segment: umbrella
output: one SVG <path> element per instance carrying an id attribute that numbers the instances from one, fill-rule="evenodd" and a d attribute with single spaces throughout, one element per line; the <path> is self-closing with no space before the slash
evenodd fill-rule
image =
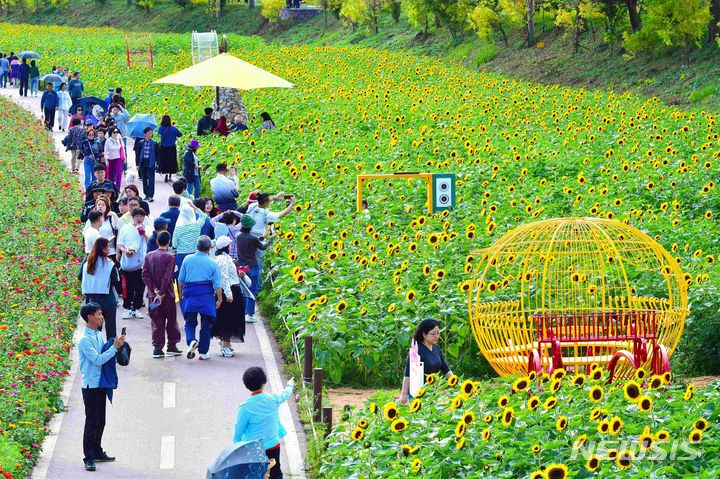
<path id="1" fill-rule="evenodd" d="M 262 479 L 267 471 L 269 461 L 259 440 L 237 443 L 222 451 L 216 460 L 208 467 L 207 472 L 206 479 Z"/>
<path id="2" fill-rule="evenodd" d="M 105 109 L 105 101 L 99 98 L 92 96 L 88 96 L 79 99 L 73 103 L 70 111 L 74 112 L 77 107 L 82 107 L 84 114 L 90 113 L 91 111 L 90 104 L 95 104 L 100 105 L 103 110 Z"/>
<path id="3" fill-rule="evenodd" d="M 176 84 L 188 86 L 210 86 L 230 88 L 245 90 L 261 88 L 293 88 L 293 84 L 273 74 L 229 54 L 224 53 L 216 56 L 168 76 L 154 81 L 153 83 Z"/>
<path id="4" fill-rule="evenodd" d="M 144 134 L 143 132 L 145 128 L 149 127 L 154 130 L 157 128 L 157 124 L 153 115 L 151 114 L 136 114 L 128 121 L 126 125 L 128 130 L 128 136 L 134 138 L 142 138 Z"/>
<path id="5" fill-rule="evenodd" d="M 28 59 L 36 59 L 41 58 L 39 54 L 33 51 L 25 51 L 18 54 L 18 58 L 23 59 L 27 58 Z"/>
<path id="6" fill-rule="evenodd" d="M 45 82 L 55 83 L 59 83 L 64 81 L 63 78 L 58 75 L 54 74 L 50 73 L 52 74 L 47 74 L 40 77 L 40 81 L 41 80 Z"/>

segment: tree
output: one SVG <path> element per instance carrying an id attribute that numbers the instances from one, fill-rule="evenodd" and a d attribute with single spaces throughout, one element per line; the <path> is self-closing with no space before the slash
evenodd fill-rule
<path id="1" fill-rule="evenodd" d="M 394 23 L 399 23 L 401 15 L 402 7 L 401 9 L 402 4 L 400 0 L 389 0 L 388 3 L 389 7 Z"/>
<path id="2" fill-rule="evenodd" d="M 421 28 L 426 35 L 429 33 L 431 25 L 435 25 L 436 21 L 435 16 L 426 0 L 403 0 L 403 5 L 408 17 L 408 20 L 410 24 L 417 28 Z"/>
<path id="3" fill-rule="evenodd" d="M 627 7 L 631 26 L 633 31 L 636 32 L 640 30 L 642 25 L 640 16 L 638 10 L 638 5 L 640 2 L 640 0 L 625 0 Z"/>
<path id="4" fill-rule="evenodd" d="M 710 21 L 709 30 L 709 41 L 711 42 L 716 39 L 720 39 L 720 0 L 711 0 L 711 5 L 710 9 L 712 16 Z"/>
<path id="5" fill-rule="evenodd" d="M 566 31 L 566 35 L 573 31 L 574 43 L 574 52 L 577 53 L 580 47 L 580 34 L 588 29 L 588 24 L 592 21 L 603 17 L 600 5 L 593 0 L 568 0 L 565 4 L 559 7 L 556 13 L 555 24 Z"/>
<path id="6" fill-rule="evenodd" d="M 450 33 L 453 38 L 463 35 L 467 24 L 467 18 L 473 7 L 469 0 L 425 0 L 429 10 L 433 13 L 436 22 L 448 27 Z"/>
<path id="7" fill-rule="evenodd" d="M 184 9 L 188 8 L 192 3 L 192 0 L 173 0 L 173 3 L 177 4 L 179 6 Z"/>
<path id="8" fill-rule="evenodd" d="M 534 12 L 535 4 L 534 0 L 499 0 L 498 7 L 501 15 L 505 16 L 512 25 L 521 25 L 526 29 L 527 35 L 526 43 L 528 47 L 535 44 L 534 21 Z"/>
<path id="9" fill-rule="evenodd" d="M 152 0 L 137 0 L 137 6 L 143 8 L 146 14 L 150 12 L 150 11 L 154 6 L 154 4 Z"/>
<path id="10" fill-rule="evenodd" d="M 480 3 L 468 14 L 468 22 L 473 30 L 482 38 L 489 39 L 496 30 L 501 33 L 505 46 L 508 47 L 508 38 L 506 30 L 522 27 L 526 20 L 523 11 L 516 8 L 516 4 L 511 0 L 480 0 Z"/>
<path id="11" fill-rule="evenodd" d="M 624 46 L 633 53 L 645 50 L 660 52 L 669 49 L 683 47 L 685 54 L 686 63 L 689 63 L 689 56 L 690 48 L 694 45 L 699 47 L 711 17 L 709 6 L 707 0 L 645 0 L 643 4 L 642 19 L 642 29 L 638 32 L 625 36 Z"/>
<path id="12" fill-rule="evenodd" d="M 384 0 L 344 0 L 339 14 L 349 23 L 354 26 L 361 25 L 370 25 L 376 35 L 379 31 L 379 16 L 384 7 Z"/>
<path id="13" fill-rule="evenodd" d="M 263 0 L 261 7 L 261 15 L 265 18 L 271 23 L 274 23 L 278 21 L 281 10 L 286 6 L 286 0 Z"/>

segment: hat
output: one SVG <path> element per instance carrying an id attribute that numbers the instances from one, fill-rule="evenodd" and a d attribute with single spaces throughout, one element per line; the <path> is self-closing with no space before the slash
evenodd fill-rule
<path id="1" fill-rule="evenodd" d="M 255 219 L 251 216 L 246 214 L 244 215 L 243 215 L 240 222 L 241 224 L 241 228 L 252 228 L 256 223 Z"/>
<path id="2" fill-rule="evenodd" d="M 154 220 L 154 228 L 160 228 L 171 223 L 171 219 L 163 217 L 159 217 L 155 219 Z"/>
<path id="3" fill-rule="evenodd" d="M 190 141 L 188 147 L 190 148 L 194 148 L 196 149 L 200 147 L 199 141 L 195 139 L 194 139 Z"/>
<path id="4" fill-rule="evenodd" d="M 232 242 L 232 240 L 227 236 L 222 236 L 216 240 L 216 249 L 220 250 L 225 248 L 229 246 Z"/>
<path id="5" fill-rule="evenodd" d="M 247 201 L 247 205 L 249 205 L 252 203 L 256 203 L 257 201 L 257 197 L 258 193 L 257 192 L 253 192 L 248 196 Z"/>

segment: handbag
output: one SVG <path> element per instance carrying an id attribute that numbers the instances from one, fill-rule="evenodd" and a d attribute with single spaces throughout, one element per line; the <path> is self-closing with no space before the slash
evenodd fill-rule
<path id="1" fill-rule="evenodd" d="M 130 361 L 131 353 L 132 350 L 129 343 L 125 342 L 121 348 L 117 351 L 116 355 L 116 359 L 117 363 L 121 366 L 128 366 Z"/>

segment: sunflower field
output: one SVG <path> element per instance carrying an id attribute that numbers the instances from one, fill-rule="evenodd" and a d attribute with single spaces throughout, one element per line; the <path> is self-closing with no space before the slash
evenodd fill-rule
<path id="1" fill-rule="evenodd" d="M 481 478 L 506 478 L 555 479 L 595 477 L 616 478 L 713 478 L 720 474 L 720 442 L 716 430 L 719 418 L 720 382 L 716 381 L 703 390 L 697 390 L 692 386 L 671 385 L 672 375 L 650 376 L 640 368 L 633 380 L 606 385 L 607 373 L 596 365 L 588 367 L 587 374 L 568 374 L 562 369 L 554 371 L 552 376 L 542 373 L 492 383 L 431 376 L 424 389 L 407 405 L 396 405 L 391 394 L 378 394 L 363 407 L 347 414 L 329 437 L 329 444 L 320 473 L 321 478 L 368 478 L 399 479 L 418 477 L 438 479 Z"/>
<path id="2" fill-rule="evenodd" d="M 675 255 L 690 285 L 691 315 L 674 363 L 687 374 L 718 372 L 720 341 L 712 332 L 720 325 L 717 263 L 720 259 L 718 175 L 720 171 L 720 143 L 714 114 L 670 108 L 654 98 L 533 84 L 441 63 L 433 59 L 359 48 L 275 46 L 258 39 L 228 35 L 231 52 L 296 84 L 293 90 L 256 90 L 243 95 L 251 116 L 249 133 L 201 138 L 200 162 L 211 170 L 220 161 L 236 165 L 241 174 L 241 197 L 254 190 L 283 191 L 297 195 L 296 210 L 281 221 L 281 237 L 268 257 L 266 302 L 276 334 L 288 340 L 313 335 L 317 363 L 332 382 L 371 385 L 398 384 L 412 331 L 421 317 L 440 318 L 444 331 L 442 347 L 454 371 L 476 377 L 489 371 L 474 343 L 467 320 L 467 296 L 478 257 L 472 253 L 519 224 L 540 219 L 568 216 L 596 216 L 623 220 L 648 233 Z M 126 68 L 123 33 L 113 30 L 1 24 L 0 50 L 36 49 L 43 55 L 39 65 L 44 73 L 55 63 L 82 72 L 87 92 L 104 97 L 109 87 L 122 86 L 130 113 L 169 113 L 188 139 L 214 91 L 152 84 L 153 80 L 190 65 L 190 35 L 153 34 L 155 68 Z M 369 210 L 355 212 L 356 174 L 404 171 L 444 172 L 457 174 L 457 209 L 440 214 L 427 213 L 424 183 L 404 180 L 374 181 L 364 187 Z M 263 133 L 255 131 L 262 111 L 270 112 L 279 129 Z M 202 178 L 207 192 L 210 175 Z"/>
<path id="3" fill-rule="evenodd" d="M 63 405 L 58 396 L 64 379 L 69 374 L 70 362 L 69 355 L 79 302 L 76 276 L 81 250 L 77 209 L 82 203 L 77 183 L 55 154 L 54 143 L 44 131 L 42 124 L 31 115 L 0 96 L 0 140 L 2 144 L 0 176 L 0 298 L 0 478 L 24 477 L 36 459 L 49 420 Z"/>

